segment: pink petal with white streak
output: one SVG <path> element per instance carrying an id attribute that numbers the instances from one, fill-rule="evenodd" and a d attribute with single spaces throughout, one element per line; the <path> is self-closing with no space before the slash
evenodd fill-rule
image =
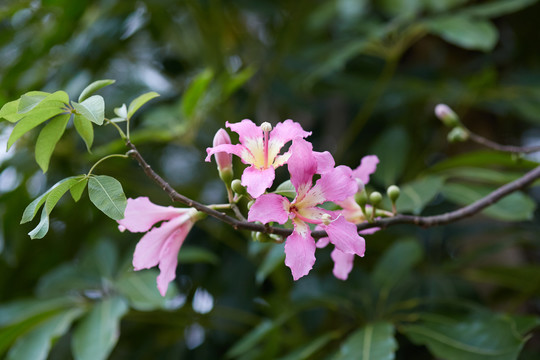
<path id="1" fill-rule="evenodd" d="M 353 254 L 348 254 L 341 251 L 336 247 L 331 254 L 331 258 L 333 259 L 334 263 L 333 273 L 335 277 L 341 280 L 347 280 L 349 274 L 353 268 L 354 256 Z"/>
<path id="2" fill-rule="evenodd" d="M 160 260 L 160 254 L 165 243 L 170 236 L 183 224 L 189 220 L 189 215 L 183 215 L 164 223 L 159 227 L 151 230 L 144 235 L 137 244 L 135 250 L 133 258 L 133 265 L 135 270 L 147 269 L 156 266 Z"/>
<path id="3" fill-rule="evenodd" d="M 252 121 L 248 119 L 245 119 L 240 122 L 236 123 L 232 123 L 226 122 L 226 126 L 239 135 L 239 139 L 240 143 L 244 144 L 251 139 L 255 139 L 262 138 L 263 134 L 262 130 Z"/>
<path id="4" fill-rule="evenodd" d="M 258 198 L 260 196 L 270 187 L 271 187 L 275 177 L 275 171 L 273 167 L 270 167 L 266 169 L 258 169 L 252 166 L 245 169 L 242 175 L 241 180 L 241 184 L 247 188 L 247 192 L 254 198 Z"/>
<path id="5" fill-rule="evenodd" d="M 297 192 L 297 198 L 301 199 L 309 188 L 311 188 L 313 175 L 317 172 L 317 163 L 315 158 L 313 155 L 312 144 L 300 138 L 295 138 L 290 148 L 291 156 L 288 161 L 288 168 L 290 175 L 291 181 Z"/>
<path id="6" fill-rule="evenodd" d="M 119 225 L 132 232 L 143 232 L 147 231 L 155 224 L 160 221 L 168 220 L 178 216 L 188 211 L 188 209 L 175 208 L 170 206 L 166 207 L 154 204 L 146 197 L 140 197 L 135 199 L 129 198 L 127 200 L 127 204 L 124 215 L 124 219 L 118 221 Z"/>
<path id="7" fill-rule="evenodd" d="M 289 119 L 281 123 L 278 123 L 270 133 L 269 136 L 269 159 L 274 159 L 279 153 L 282 147 L 288 142 L 298 137 L 300 138 L 304 138 L 312 134 L 311 132 L 307 132 L 303 130 L 300 124 Z"/>
<path id="8" fill-rule="evenodd" d="M 299 233 L 296 229 L 287 239 L 285 245 L 285 252 L 286 256 L 285 260 L 285 264 L 291 269 L 293 278 L 295 281 L 308 274 L 315 262 L 315 249 L 316 251 L 315 242 L 309 232 L 303 231 L 303 234 Z"/>
<path id="9" fill-rule="evenodd" d="M 251 207 L 248 214 L 248 221 L 259 221 L 264 224 L 271 222 L 277 222 L 280 224 L 287 222 L 289 213 L 289 206 L 290 204 L 287 198 L 277 194 L 264 194 L 259 197 Z"/>
<path id="10" fill-rule="evenodd" d="M 206 149 L 207 153 L 207 157 L 205 159 L 206 163 L 211 161 L 211 156 L 215 154 L 222 153 L 232 154 L 240 157 L 243 163 L 250 164 L 254 163 L 254 157 L 248 149 L 242 145 L 238 144 L 235 145 L 231 144 L 221 144 L 214 147 L 210 147 Z"/>
<path id="11" fill-rule="evenodd" d="M 330 171 L 321 175 L 321 178 L 316 183 L 308 192 L 302 200 L 298 201 L 297 206 L 304 208 L 313 207 L 327 201 L 340 201 L 352 196 L 357 192 L 358 186 L 357 182 L 352 177 L 352 170 L 345 166 L 338 166 Z"/>
<path id="12" fill-rule="evenodd" d="M 317 174 L 323 174 L 330 171 L 334 168 L 335 164 L 335 161 L 333 157 L 328 151 L 322 152 L 315 152 L 314 150 L 313 155 L 315 156 L 317 163 Z"/>
<path id="13" fill-rule="evenodd" d="M 364 256 L 365 248 L 365 240 L 360 236 L 359 236 L 355 225 L 345 220 L 345 218 L 341 216 L 325 227 L 330 240 L 337 248 L 346 253 L 359 255 L 360 256 Z"/>
<path id="14" fill-rule="evenodd" d="M 361 180 L 364 184 L 368 183 L 370 179 L 370 175 L 374 173 L 379 162 L 378 156 L 374 155 L 369 155 L 363 157 L 360 164 L 353 172 L 353 176 Z"/>
<path id="15" fill-rule="evenodd" d="M 193 221 L 187 221 L 168 237 L 161 249 L 159 256 L 160 260 L 159 265 L 160 273 L 157 278 L 157 286 L 159 291 L 162 296 L 165 296 L 169 283 L 175 279 L 176 275 L 176 270 L 178 259 L 178 253 L 185 239 L 193 224 Z"/>

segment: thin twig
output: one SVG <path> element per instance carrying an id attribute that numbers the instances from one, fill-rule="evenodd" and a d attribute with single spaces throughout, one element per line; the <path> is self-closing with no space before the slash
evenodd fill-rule
<path id="1" fill-rule="evenodd" d="M 525 188 L 536 180 L 540 178 L 540 165 L 518 179 L 502 186 L 483 198 L 469 205 L 451 212 L 433 216 L 397 215 L 393 217 L 375 220 L 373 222 L 358 224 L 356 229 L 361 230 L 376 227 L 384 228 L 399 224 L 412 224 L 417 226 L 428 227 L 443 225 L 469 217 L 479 212 L 498 201 L 504 197 L 518 190 Z M 180 202 L 188 206 L 196 209 L 220 220 L 230 225 L 235 229 L 241 229 L 285 236 L 292 234 L 292 229 L 288 229 L 239 220 L 220 212 L 178 193 L 150 167 L 132 143 L 128 141 L 127 145 L 131 150 L 127 153 L 136 160 L 142 168 L 146 175 L 164 190 L 170 197 L 173 201 Z M 314 238 L 320 238 L 328 236 L 326 231 L 318 230 L 311 233 Z"/>
<path id="2" fill-rule="evenodd" d="M 502 145 L 492 141 L 474 133 L 467 129 L 468 135 L 470 140 L 479 144 L 485 146 L 494 150 L 513 153 L 522 153 L 526 154 L 540 151 L 540 146 L 520 146 Z"/>

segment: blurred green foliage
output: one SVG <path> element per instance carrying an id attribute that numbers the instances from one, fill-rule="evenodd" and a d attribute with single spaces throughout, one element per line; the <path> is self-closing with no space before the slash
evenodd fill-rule
<path id="1" fill-rule="evenodd" d="M 382 161 L 369 187 L 381 191 L 396 182 L 403 192 L 396 205 L 399 211 L 431 215 L 469 203 L 536 166 L 539 157 L 518 158 L 465 143 L 449 144 L 446 140 L 447 129 L 432 115 L 436 103 L 448 103 L 471 130 L 505 144 L 538 144 L 540 117 L 540 55 L 537 50 L 537 24 L 540 7 L 536 0 L 359 0 L 297 1 L 143 0 L 137 1 L 3 0 L 0 9 L 0 105 L 12 101 L 31 90 L 53 92 L 62 89 L 74 100 L 88 84 L 97 79 L 116 79 L 116 83 L 98 90 L 105 100 L 105 117 L 133 116 L 131 138 L 154 169 L 181 193 L 206 203 L 221 202 L 226 196 L 213 165 L 203 161 L 216 129 L 248 117 L 259 123 L 294 119 L 311 132 L 316 151 L 331 150 L 338 162 L 355 168 L 364 154 L 377 154 Z M 293 283 L 280 245 L 252 242 L 249 233 L 239 232 L 212 219 L 197 224 L 182 249 L 174 289 L 163 299 L 155 287 L 156 270 L 132 272 L 131 257 L 138 235 L 118 232 L 116 223 L 95 208 L 85 193 L 76 204 L 65 195 L 50 214 L 50 231 L 42 240 L 31 240 L 27 234 L 36 224 L 19 224 L 25 207 L 62 178 L 85 173 L 102 156 L 127 150 L 110 126 L 92 128 L 80 120 L 44 148 L 54 148 L 53 160 L 35 158 L 46 173 L 40 172 L 33 155 L 39 131 L 31 130 L 0 157 L 0 351 L 10 359 L 103 359 L 237 358 L 242 359 L 538 359 L 540 349 L 538 332 L 540 253 L 537 188 L 516 193 L 476 217 L 439 228 L 393 227 L 367 237 L 366 257 L 357 259 L 349 280 L 342 282 L 331 275 L 330 249 L 318 249 L 316 266 L 309 275 Z M 171 200 L 130 160 L 114 158 L 100 164 L 93 174 L 119 179 L 128 197 L 148 196 L 155 202 L 167 206 Z M 7 145 L 13 124 L 0 122 L 0 142 Z M 162 95 L 134 113 L 150 91 Z M 134 101 L 125 115 L 120 108 Z M 234 163 L 239 177 L 241 163 Z"/>

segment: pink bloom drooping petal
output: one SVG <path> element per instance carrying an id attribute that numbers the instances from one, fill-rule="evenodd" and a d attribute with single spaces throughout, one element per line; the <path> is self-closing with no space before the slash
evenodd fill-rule
<path id="1" fill-rule="evenodd" d="M 312 179 L 317 170 L 317 161 L 313 155 L 312 144 L 300 138 L 296 138 L 292 144 L 290 150 L 293 155 L 290 158 L 288 162 L 288 167 L 291 179 L 291 181 L 297 192 L 297 198 L 301 199 L 312 186 Z"/>
<path id="2" fill-rule="evenodd" d="M 346 253 L 341 251 L 336 247 L 331 253 L 331 257 L 334 262 L 333 274 L 337 278 L 341 280 L 347 280 L 349 273 L 352 271 L 354 259 L 354 255 Z"/>
<path id="3" fill-rule="evenodd" d="M 157 279 L 158 289 L 163 297 L 165 295 L 169 284 L 175 277 L 178 253 L 187 235 L 198 217 L 198 210 L 191 208 L 184 209 L 169 207 L 164 207 L 153 204 L 145 196 L 135 199 L 129 199 L 124 219 L 118 221 L 120 230 L 125 229 L 133 232 L 148 231 L 141 239 L 136 246 L 133 258 L 133 266 L 136 271 L 153 267 L 159 264 L 160 274 Z M 158 227 L 148 230 L 159 221 L 165 221 Z"/>
<path id="4" fill-rule="evenodd" d="M 275 177 L 275 171 L 273 167 L 271 167 L 264 169 L 258 169 L 254 167 L 249 167 L 244 170 L 241 179 L 241 184 L 246 187 L 248 192 L 252 197 L 257 198 L 263 194 L 267 188 L 271 186 Z"/>
<path id="5" fill-rule="evenodd" d="M 365 250 L 365 239 L 359 236 L 355 225 L 347 221 L 343 216 L 340 216 L 325 227 L 330 241 L 339 249 L 343 252 L 350 254 L 355 254 L 359 256 L 364 256 Z"/>
<path id="6" fill-rule="evenodd" d="M 295 227 L 295 231 L 287 238 L 285 245 L 285 255 L 286 253 L 285 263 L 291 270 L 294 281 L 308 274 L 315 262 L 315 252 L 316 248 L 314 239 L 312 238 L 308 227 L 307 230 L 299 231 Z"/>
<path id="7" fill-rule="evenodd" d="M 158 222 L 172 219 L 186 212 L 189 209 L 183 209 L 175 208 L 170 206 L 166 207 L 153 204 L 147 197 L 141 197 L 134 199 L 131 198 L 127 199 L 127 205 L 125 211 L 124 219 L 117 221 L 121 226 L 131 232 L 144 232 L 149 230 L 152 226 Z"/>
<path id="8" fill-rule="evenodd" d="M 370 155 L 362 157 L 361 164 L 353 171 L 353 176 L 361 181 L 365 184 L 369 183 L 370 175 L 374 173 L 379 162 L 378 156 L 374 155 Z"/>
<path id="9" fill-rule="evenodd" d="M 192 226 L 193 222 L 187 222 L 168 237 L 161 249 L 160 256 L 159 254 L 160 261 L 159 265 L 160 273 L 157 278 L 157 287 L 162 296 L 165 296 L 169 283 L 175 279 L 176 275 L 176 269 L 178 261 L 178 253 L 186 237 Z"/>
<path id="10" fill-rule="evenodd" d="M 290 203 L 288 199 L 278 194 L 265 194 L 256 199 L 255 203 L 251 207 L 248 216 L 248 221 L 259 221 L 265 224 L 271 222 L 278 222 L 279 224 L 283 224 L 288 221 Z"/>

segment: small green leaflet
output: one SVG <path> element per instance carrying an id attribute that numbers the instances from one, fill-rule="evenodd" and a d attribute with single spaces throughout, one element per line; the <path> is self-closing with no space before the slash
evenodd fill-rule
<path id="1" fill-rule="evenodd" d="M 80 115 L 86 119 L 99 125 L 103 124 L 105 116 L 104 117 L 105 105 L 103 97 L 95 95 L 88 98 L 80 103 L 72 102 L 72 106 L 77 112 Z"/>
<path id="2" fill-rule="evenodd" d="M 197 106 L 201 101 L 214 75 L 212 71 L 208 69 L 206 69 L 196 76 L 187 89 L 184 94 L 181 101 L 181 110 L 184 117 L 189 118 L 194 115 Z"/>
<path id="3" fill-rule="evenodd" d="M 144 94 L 143 94 L 138 97 L 131 102 L 128 108 L 127 118 L 130 119 L 136 111 L 146 103 L 156 97 L 160 96 L 158 93 L 154 92 L 149 92 Z"/>
<path id="4" fill-rule="evenodd" d="M 71 116 L 69 113 L 52 118 L 49 122 L 41 131 L 36 142 L 35 151 L 35 157 L 36 161 L 44 173 L 48 170 L 48 167 L 53 151 L 64 132 L 69 120 Z"/>
<path id="5" fill-rule="evenodd" d="M 93 143 L 94 136 L 94 132 L 92 122 L 87 119 L 81 115 L 75 115 L 73 119 L 74 126 L 77 132 L 85 143 L 88 151 L 90 152 L 90 149 Z"/>
<path id="6" fill-rule="evenodd" d="M 368 324 L 354 332 L 342 343 L 339 351 L 333 359 L 334 360 L 359 359 L 368 360 L 392 360 L 396 357 L 394 353 L 397 349 L 398 345 L 394 337 L 394 328 L 393 324 L 386 322 L 377 322 Z"/>
<path id="7" fill-rule="evenodd" d="M 88 85 L 81 93 L 78 99 L 79 104 L 88 98 L 95 92 L 101 89 L 102 88 L 112 84 L 115 83 L 115 80 L 109 79 L 106 79 L 102 80 L 98 80 Z"/>
<path id="8" fill-rule="evenodd" d="M 127 201 L 120 182 L 109 176 L 101 175 L 99 176 L 91 176 L 88 185 L 88 190 L 90 199 L 95 206 L 109 217 L 115 220 L 120 220 L 124 218 L 124 212 L 127 205 Z"/>

